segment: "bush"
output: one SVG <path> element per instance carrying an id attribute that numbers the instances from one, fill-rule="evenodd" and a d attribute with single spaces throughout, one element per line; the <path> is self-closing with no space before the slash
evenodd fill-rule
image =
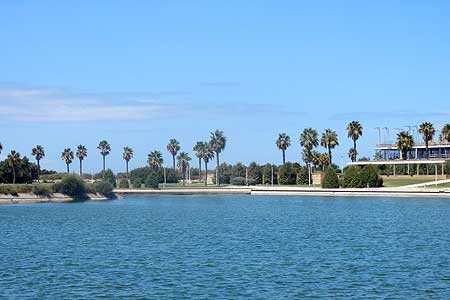
<path id="1" fill-rule="evenodd" d="M 360 188 L 365 187 L 362 182 L 360 172 L 358 168 L 353 166 L 350 166 L 345 170 L 344 177 L 342 184 L 343 188 Z"/>
<path id="2" fill-rule="evenodd" d="M 95 184 L 91 183 L 87 183 L 87 185 L 85 182 L 86 193 L 90 194 L 94 194 L 97 193 Z"/>
<path id="3" fill-rule="evenodd" d="M 334 169 L 332 168 L 328 168 L 325 173 L 321 184 L 323 189 L 324 188 L 339 188 L 340 185 L 338 177 Z"/>
<path id="4" fill-rule="evenodd" d="M 67 175 L 58 183 L 54 185 L 54 190 L 55 192 L 59 192 L 72 197 L 80 197 L 85 195 L 86 191 L 86 187 L 83 181 L 80 176 L 76 175 Z"/>
<path id="5" fill-rule="evenodd" d="M 255 162 L 253 162 L 249 164 L 248 169 L 248 181 L 249 185 L 261 184 L 262 183 L 263 171 L 263 167 L 259 165 Z"/>
<path id="6" fill-rule="evenodd" d="M 122 189 L 129 188 L 129 183 L 128 179 L 120 179 L 119 182 L 118 187 Z"/>
<path id="7" fill-rule="evenodd" d="M 136 178 L 132 180 L 132 187 L 135 188 L 142 188 L 142 184 L 143 185 L 145 180 L 143 180 L 140 178 Z"/>
<path id="8" fill-rule="evenodd" d="M 230 184 L 230 183 L 232 176 L 233 173 L 232 166 L 225 163 L 221 163 L 219 167 L 220 184 Z M 216 184 L 216 172 L 215 168 L 213 168 L 214 174 L 213 179 L 213 183 Z M 244 172 L 242 175 L 245 175 L 245 169 Z M 234 171 L 235 173 L 236 171 L 236 167 Z"/>
<path id="9" fill-rule="evenodd" d="M 271 184 L 272 180 L 272 166 L 271 164 L 267 164 L 263 167 L 262 176 L 263 180 L 262 181 L 263 184 Z M 273 180 L 274 184 L 277 184 L 277 174 L 278 170 L 276 166 L 273 166 Z"/>
<path id="10" fill-rule="evenodd" d="M 231 179 L 230 182 L 231 185 L 237 185 L 242 186 L 246 184 L 246 179 L 243 177 L 235 177 Z"/>
<path id="11" fill-rule="evenodd" d="M 116 178 L 114 174 L 111 169 L 107 169 L 104 173 L 102 179 L 102 181 L 108 181 L 114 187 L 116 187 Z"/>
<path id="12" fill-rule="evenodd" d="M 308 185 L 309 183 L 309 181 L 308 168 L 304 166 L 305 167 L 301 167 L 298 172 L 297 177 L 296 183 L 299 185 Z"/>
<path id="13" fill-rule="evenodd" d="M 14 184 L 16 185 L 10 184 L 1 184 L 0 187 L 0 194 L 4 194 L 6 195 L 10 194 L 11 195 L 16 196 L 20 193 L 31 193 L 33 189 L 33 185 L 27 184 Z"/>
<path id="14" fill-rule="evenodd" d="M 151 172 L 147 177 L 145 180 L 145 187 L 148 188 L 153 188 L 157 189 L 159 186 L 159 177 L 157 173 L 155 172 Z"/>
<path id="15" fill-rule="evenodd" d="M 295 185 L 297 180 L 297 174 L 295 169 L 292 163 L 286 163 L 279 168 L 278 177 L 278 182 L 283 185 Z"/>
<path id="16" fill-rule="evenodd" d="M 53 196 L 53 192 L 50 186 L 41 184 L 38 184 L 33 186 L 32 193 L 38 196 L 49 197 Z"/>
<path id="17" fill-rule="evenodd" d="M 110 182 L 106 180 L 103 180 L 95 184 L 95 189 L 97 193 L 108 196 L 109 195 L 112 193 L 114 187 L 113 186 Z"/>
<path id="18" fill-rule="evenodd" d="M 258 184 L 257 179 L 253 178 L 248 178 L 247 183 L 247 185 L 254 185 Z"/>
<path id="19" fill-rule="evenodd" d="M 363 187 L 381 187 L 383 184 L 382 178 L 379 176 L 377 171 L 374 167 L 370 165 L 365 165 L 360 172 L 361 183 Z"/>

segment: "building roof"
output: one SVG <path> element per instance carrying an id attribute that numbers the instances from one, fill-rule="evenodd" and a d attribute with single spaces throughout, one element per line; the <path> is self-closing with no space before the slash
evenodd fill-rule
<path id="1" fill-rule="evenodd" d="M 424 164 L 428 164 L 437 165 L 444 164 L 449 160 L 443 159 L 436 160 L 430 159 L 431 160 L 424 159 L 420 159 L 422 160 L 384 160 L 364 161 L 360 161 L 347 163 L 348 166 L 354 165 L 358 166 L 365 165 L 393 165 Z"/>

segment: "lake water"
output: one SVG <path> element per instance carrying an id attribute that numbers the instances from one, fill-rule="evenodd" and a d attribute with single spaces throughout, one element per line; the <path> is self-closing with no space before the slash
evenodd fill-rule
<path id="1" fill-rule="evenodd" d="M 379 299 L 450 299 L 450 201 L 434 199 L 332 198 L 241 196 L 155 196 L 151 197 L 128 197 L 123 200 L 66 204 L 0 205 L 0 299 Z"/>

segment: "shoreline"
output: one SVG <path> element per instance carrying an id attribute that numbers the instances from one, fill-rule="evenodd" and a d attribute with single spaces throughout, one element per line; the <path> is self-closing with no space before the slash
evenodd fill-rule
<path id="1" fill-rule="evenodd" d="M 85 198 L 79 199 L 58 193 L 54 193 L 51 197 L 39 196 L 29 193 L 19 193 L 18 196 L 6 195 L 0 195 L 0 205 L 17 204 L 47 203 L 67 203 L 80 201 L 106 201 L 111 199 L 102 195 L 96 194 L 87 194 Z"/>
<path id="2" fill-rule="evenodd" d="M 450 189 L 401 188 L 403 187 L 387 188 L 347 189 L 326 189 L 310 187 L 268 186 L 232 187 L 231 186 L 218 188 L 178 188 L 157 190 L 155 189 L 115 189 L 113 192 L 116 197 L 112 198 L 97 194 L 88 194 L 86 198 L 78 199 L 57 193 L 50 197 L 39 196 L 32 194 L 19 194 L 18 196 L 6 195 L 0 195 L 0 205 L 17 204 L 48 203 L 64 203 L 88 201 L 104 201 L 117 199 L 121 199 L 127 195 L 145 195 L 149 196 L 172 195 L 238 195 L 261 196 L 301 196 L 324 197 L 376 197 L 399 198 L 422 198 L 427 199 L 431 198 L 450 199 Z"/>
<path id="3" fill-rule="evenodd" d="M 339 197 L 368 197 L 413 198 L 450 198 L 450 189 L 444 189 L 405 188 L 400 187 L 390 188 L 377 188 L 355 189 L 326 189 L 310 187 L 292 187 L 286 186 L 282 187 L 264 186 L 252 186 L 244 188 L 238 187 L 227 187 L 210 189 L 190 188 L 185 188 L 165 190 L 137 189 L 117 189 L 113 191 L 120 195 L 210 195 L 221 195 L 234 194 L 266 196 L 274 195 L 285 196 L 316 196 Z"/>

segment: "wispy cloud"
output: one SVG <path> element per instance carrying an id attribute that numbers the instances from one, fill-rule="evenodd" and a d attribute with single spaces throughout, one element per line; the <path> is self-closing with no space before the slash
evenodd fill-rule
<path id="1" fill-rule="evenodd" d="M 230 81 L 208 81 L 210 82 L 205 82 L 201 83 L 202 86 L 211 87 L 221 87 L 223 88 L 236 87 L 240 85 L 238 82 Z"/>
<path id="2" fill-rule="evenodd" d="M 185 92 L 168 91 L 160 92 L 99 92 L 81 91 L 59 88 L 40 88 L 17 85 L 9 85 L 0 83 L 0 120 L 27 123 L 84 122 L 92 122 L 110 120 L 116 121 L 139 120 L 147 120 L 159 118 L 191 118 L 195 117 L 218 118 L 243 118 L 248 119 L 253 117 L 281 115 L 285 117 L 302 115 L 306 113 L 290 109 L 280 104 L 210 101 L 201 101 L 193 99 L 193 95 Z M 210 83 L 215 84 L 230 84 L 228 83 Z"/>
<path id="3" fill-rule="evenodd" d="M 387 111 L 385 112 L 354 112 L 338 113 L 331 115 L 329 119 L 334 120 L 348 120 L 352 119 L 371 120 L 381 120 L 400 119 L 404 120 L 434 118 L 449 117 L 450 115 L 449 113 L 441 112 L 432 112 L 402 111 Z"/>
<path id="4" fill-rule="evenodd" d="M 118 95 L 113 93 L 107 94 L 86 93 L 52 88 L 39 88 L 4 84 L 0 86 L 0 118 L 3 120 L 9 120 L 23 122 L 69 122 L 86 121 L 119 120 L 135 120 L 152 118 L 167 115 L 172 107 L 163 104 L 159 104 L 157 100 L 133 100 L 138 96 L 122 94 Z"/>

